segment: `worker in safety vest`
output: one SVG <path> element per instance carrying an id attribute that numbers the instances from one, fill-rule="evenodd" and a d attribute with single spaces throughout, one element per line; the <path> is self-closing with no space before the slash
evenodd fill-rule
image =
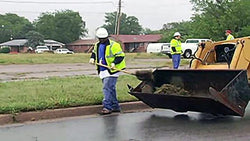
<path id="1" fill-rule="evenodd" d="M 109 39 L 107 30 L 104 28 L 98 28 L 96 31 L 96 36 L 99 40 L 95 45 L 90 58 L 89 63 L 95 65 L 96 63 L 98 73 L 100 78 L 102 79 L 103 87 L 103 92 L 104 96 L 103 103 L 103 108 L 100 113 L 101 114 L 110 114 L 113 112 L 120 112 L 120 107 L 117 99 L 116 88 L 117 79 L 120 73 L 120 72 L 116 70 L 120 70 L 125 69 L 126 66 L 125 61 L 125 55 L 119 43 Z M 102 66 L 97 64 L 102 64 Z"/>
<path id="2" fill-rule="evenodd" d="M 173 66 L 174 69 L 178 69 L 180 63 L 182 51 L 180 37 L 181 39 L 181 34 L 179 32 L 175 32 L 177 33 L 174 33 L 174 39 L 172 39 L 170 43 L 171 51 Z"/>
<path id="3" fill-rule="evenodd" d="M 230 34 L 233 32 L 230 30 L 226 30 L 225 33 L 226 37 L 227 36 L 226 40 L 233 40 L 234 38 L 234 36 Z"/>

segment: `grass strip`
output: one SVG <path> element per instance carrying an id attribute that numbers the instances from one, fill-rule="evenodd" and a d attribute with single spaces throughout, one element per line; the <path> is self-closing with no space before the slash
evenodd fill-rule
<path id="1" fill-rule="evenodd" d="M 24 54 L 21 53 L 17 54 L 0 54 L 0 64 L 5 64 L 3 65 L 12 64 L 51 64 L 70 63 L 86 63 L 89 61 L 90 55 L 89 53 L 85 53 L 65 54 L 53 54 L 49 53 L 39 54 Z M 126 61 L 131 62 L 132 62 L 136 59 L 144 59 L 167 58 L 167 56 L 163 54 L 156 54 L 138 53 L 126 53 Z"/>
<path id="2" fill-rule="evenodd" d="M 0 114 L 11 113 L 11 114 L 20 112 L 42 110 L 68 107 L 81 106 L 101 104 L 103 99 L 102 88 L 102 84 L 100 78 L 91 76 L 78 76 L 76 77 L 72 77 L 64 78 L 54 77 L 47 79 L 32 81 L 31 80 L 12 82 L 0 83 Z M 139 83 L 139 79 L 138 81 L 135 76 L 123 75 L 118 78 L 117 88 L 118 100 L 121 102 L 134 101 L 138 99 L 128 94 L 128 89 L 126 85 L 129 83 L 130 85 L 135 86 Z"/>

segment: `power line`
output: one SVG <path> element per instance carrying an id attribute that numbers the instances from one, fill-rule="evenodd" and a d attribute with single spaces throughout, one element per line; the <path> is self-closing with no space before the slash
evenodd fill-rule
<path id="1" fill-rule="evenodd" d="M 19 3 L 34 4 L 106 4 L 104 3 L 108 4 L 112 4 L 114 5 L 113 1 L 96 1 L 80 2 L 50 2 L 52 1 L 48 2 L 42 2 L 28 1 L 24 1 L 8 0 L 0 0 L 0 2 L 7 3 Z"/>
<path id="2" fill-rule="evenodd" d="M 48 12 L 49 11 L 11 11 L 5 12 L 7 11 L 0 10 L 0 12 L 7 13 L 27 13 L 36 14 Z M 85 14 L 104 14 L 107 12 L 97 12 L 83 11 L 79 10 L 81 11 L 77 11 L 77 12 Z"/>

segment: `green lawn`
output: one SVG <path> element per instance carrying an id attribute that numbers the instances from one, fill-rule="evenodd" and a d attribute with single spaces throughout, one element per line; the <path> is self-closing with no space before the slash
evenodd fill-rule
<path id="1" fill-rule="evenodd" d="M 84 53 L 66 54 L 53 54 L 49 53 L 39 54 L 23 54 L 19 53 L 21 54 L 0 54 L 0 64 L 39 64 L 66 63 L 87 63 L 91 54 Z M 134 60 L 135 59 L 140 59 L 161 58 L 169 58 L 165 55 L 161 54 L 156 54 L 138 53 L 127 53 L 126 56 L 126 61 L 130 62 Z"/>
<path id="2" fill-rule="evenodd" d="M 49 109 L 78 106 L 90 105 L 101 104 L 103 96 L 102 91 L 102 86 L 100 78 L 96 77 L 84 76 L 76 76 L 78 77 L 61 78 L 55 77 L 44 80 L 38 80 L 34 81 L 30 80 L 13 82 L 0 83 L 0 113 L 14 113 L 22 111 L 29 111 Z M 128 84 L 135 86 L 140 82 L 133 76 L 123 75 L 118 78 L 117 88 L 118 98 L 120 102 L 130 101 L 134 101 L 137 99 L 132 96 L 128 94 L 128 89 L 126 85 Z"/>
<path id="3" fill-rule="evenodd" d="M 53 54 L 45 53 L 43 54 L 0 54 L 0 64 L 46 64 L 51 63 L 49 64 L 56 63 L 87 63 L 88 57 L 89 59 L 90 54 L 77 54 L 79 53 L 73 54 Z"/>

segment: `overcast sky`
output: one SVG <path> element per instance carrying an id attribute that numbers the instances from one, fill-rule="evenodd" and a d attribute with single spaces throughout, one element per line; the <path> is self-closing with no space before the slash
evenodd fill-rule
<path id="1" fill-rule="evenodd" d="M 32 22 L 39 17 L 42 12 L 54 12 L 57 10 L 64 10 L 68 9 L 77 12 L 79 12 L 81 16 L 86 23 L 86 26 L 89 31 L 89 36 L 93 37 L 95 29 L 100 26 L 104 25 L 104 16 L 106 12 L 112 12 L 117 11 L 118 7 L 118 0 L 43 0 L 45 1 L 37 0 L 0 0 L 0 14 L 10 13 L 14 13 L 18 15 L 26 18 Z M 122 0 L 122 12 L 127 14 L 129 16 L 134 16 L 138 18 L 141 25 L 145 28 L 149 28 L 153 30 L 162 29 L 163 24 L 171 22 L 178 22 L 184 20 L 189 20 L 192 15 L 192 6 L 189 0 Z"/>

